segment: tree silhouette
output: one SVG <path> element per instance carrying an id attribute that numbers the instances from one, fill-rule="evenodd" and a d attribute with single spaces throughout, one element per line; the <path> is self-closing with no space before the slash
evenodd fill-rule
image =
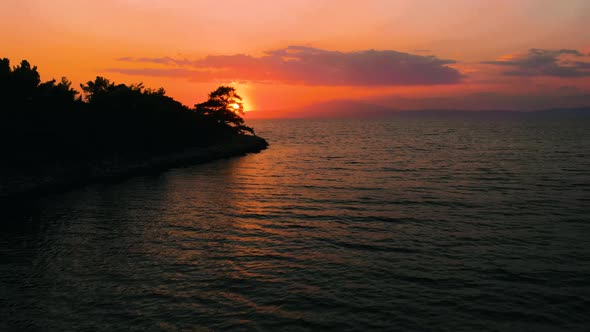
<path id="1" fill-rule="evenodd" d="M 17 66 L 11 69 L 9 60 L 5 58 L 0 61 L 0 87 L 2 91 L 3 102 L 12 106 L 17 106 L 23 108 L 29 109 L 35 93 L 40 81 L 40 76 L 37 70 L 37 67 L 32 67 L 28 61 L 24 60 Z"/>
<path id="2" fill-rule="evenodd" d="M 244 119 L 240 116 L 244 114 L 242 98 L 236 93 L 235 88 L 227 86 L 221 86 L 209 94 L 209 99 L 202 103 L 194 105 L 196 113 L 203 117 L 211 119 L 230 128 L 237 133 L 243 134 L 242 133 L 247 132 L 254 133 L 253 128 L 244 125 Z"/>
<path id="3" fill-rule="evenodd" d="M 0 149 L 4 154 L 2 167 L 43 172 L 46 166 L 67 164 L 68 160 L 90 163 L 115 158 L 143 158 L 157 154 L 164 154 L 189 148 L 223 144 L 234 139 L 237 134 L 253 133 L 253 129 L 244 125 L 242 100 L 233 87 L 222 86 L 210 93 L 207 101 L 190 108 L 168 96 L 163 88 L 157 89 L 145 88 L 142 83 L 128 85 L 115 83 L 104 77 L 98 76 L 93 80 L 80 85 L 82 94 L 72 88 L 72 83 L 65 78 L 41 82 L 37 68 L 24 60 L 17 66 L 11 67 L 9 59 L 0 57 L 0 98 L 5 106 L 0 110 Z"/>
<path id="4" fill-rule="evenodd" d="M 55 110 L 56 111 L 69 111 L 75 108 L 77 104 L 81 100 L 75 99 L 79 92 L 71 88 L 72 82 L 63 76 L 61 80 L 57 85 L 55 79 L 39 84 L 36 95 L 36 106 Z"/>
<path id="5" fill-rule="evenodd" d="M 9 80 L 11 76 L 12 71 L 10 67 L 10 63 L 9 59 L 5 58 L 1 58 L 3 59 L 0 59 L 0 93 L 4 95 L 8 92 L 7 91 L 9 84 Z"/>
<path id="6" fill-rule="evenodd" d="M 12 97 L 14 97 L 12 94 L 10 80 L 12 75 L 12 71 L 10 65 L 10 60 L 6 58 L 2 58 L 0 61 L 0 97 L 4 106 L 10 103 Z"/>
<path id="7" fill-rule="evenodd" d="M 115 84 L 111 82 L 107 79 L 98 75 L 94 81 L 88 81 L 85 85 L 80 83 L 80 86 L 85 95 L 85 99 L 88 103 L 92 103 L 96 99 L 101 97 L 110 92 L 115 88 Z"/>

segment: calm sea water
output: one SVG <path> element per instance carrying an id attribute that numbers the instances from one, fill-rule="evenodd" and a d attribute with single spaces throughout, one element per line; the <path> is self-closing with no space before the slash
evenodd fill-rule
<path id="1" fill-rule="evenodd" d="M 2 206 L 0 245 L 0 330 L 139 330 L 269 330 L 367 331 L 372 330 L 496 330 L 565 331 L 590 329 L 590 122 L 586 120 L 434 119 L 436 118 L 377 120 L 266 120 L 251 123 L 272 146 L 261 153 L 134 178 L 120 183 L 96 185 L 17 206 Z"/>

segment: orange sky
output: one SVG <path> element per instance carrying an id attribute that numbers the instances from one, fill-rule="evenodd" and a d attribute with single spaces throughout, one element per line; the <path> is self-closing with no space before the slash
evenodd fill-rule
<path id="1" fill-rule="evenodd" d="M 188 105 L 203 101 L 208 93 L 221 84 L 233 83 L 245 100 L 246 111 L 294 109 L 317 102 L 341 99 L 368 100 L 385 106 L 408 109 L 434 107 L 443 100 L 446 108 L 527 108 L 542 106 L 554 107 L 566 100 L 590 104 L 590 39 L 587 33 L 587 24 L 590 20 L 590 0 L 497 0 L 399 1 L 391 0 L 337 1 L 317 0 L 251 1 L 127 0 L 4 0 L 0 14 L 0 57 L 8 57 L 14 65 L 24 58 L 39 67 L 43 80 L 65 76 L 77 84 L 101 75 L 120 83 L 142 82 L 149 87 L 164 87 L 169 95 Z M 537 96 L 543 96 L 543 104 L 531 102 Z"/>

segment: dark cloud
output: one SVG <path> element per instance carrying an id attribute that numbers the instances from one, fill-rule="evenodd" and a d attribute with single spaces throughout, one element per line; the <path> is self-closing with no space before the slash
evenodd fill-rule
<path id="1" fill-rule="evenodd" d="M 484 64 L 488 64 L 502 66 L 513 68 L 504 72 L 505 75 L 514 76 L 542 76 L 565 77 L 585 77 L 590 76 L 590 62 L 572 61 L 571 58 L 585 57 L 584 54 L 576 50 L 567 49 L 555 50 L 532 49 L 526 54 L 509 60 L 495 61 L 485 61 Z"/>
<path id="2" fill-rule="evenodd" d="M 579 88 L 575 86 L 570 85 L 566 85 L 564 86 L 560 86 L 554 89 L 554 92 L 559 94 L 568 93 L 579 93 L 583 91 Z M 589 102 L 590 104 L 590 100 L 589 98 Z"/>
<path id="3" fill-rule="evenodd" d="M 453 84 L 461 82 L 462 75 L 455 69 L 448 66 L 456 61 L 440 59 L 434 56 L 423 56 L 389 50 L 368 50 L 353 52 L 331 51 L 301 46 L 291 46 L 286 48 L 269 51 L 259 57 L 244 54 L 228 55 L 212 55 L 196 61 L 181 60 L 168 57 L 156 58 L 136 58 L 126 57 L 117 59 L 124 62 L 165 65 L 172 68 L 154 68 L 134 69 L 116 68 L 109 71 L 132 74 L 163 76 L 185 76 L 196 81 L 233 81 L 278 82 L 289 84 L 324 85 L 331 86 L 373 86 L 422 85 Z"/>
<path id="4" fill-rule="evenodd" d="M 575 66 L 580 69 L 590 69 L 590 62 L 575 62 Z"/>

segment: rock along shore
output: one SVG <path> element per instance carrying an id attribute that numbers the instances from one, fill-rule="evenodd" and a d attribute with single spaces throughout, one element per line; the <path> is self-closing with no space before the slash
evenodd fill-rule
<path id="1" fill-rule="evenodd" d="M 98 161 L 69 162 L 51 166 L 44 169 L 43 174 L 30 175 L 18 174 L 2 174 L 0 178 L 0 200 L 14 200 L 30 198 L 52 193 L 61 192 L 88 184 L 118 180 L 148 173 L 160 172 L 170 168 L 208 162 L 219 159 L 244 155 L 248 153 L 260 152 L 268 147 L 268 142 L 259 136 L 239 135 L 226 142 L 209 146 L 188 148 L 180 152 L 156 155 L 145 158 L 111 158 Z"/>

